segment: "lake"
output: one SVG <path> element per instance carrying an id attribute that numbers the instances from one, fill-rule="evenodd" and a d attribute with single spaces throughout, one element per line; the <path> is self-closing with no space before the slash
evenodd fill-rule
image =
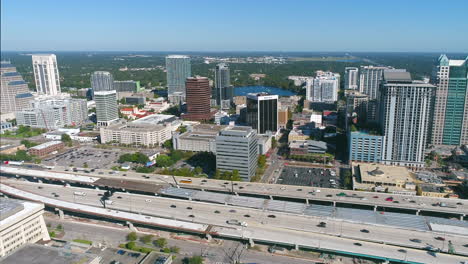
<path id="1" fill-rule="evenodd" d="M 234 95 L 237 96 L 244 96 L 248 94 L 249 93 L 257 93 L 264 92 L 275 95 L 284 96 L 291 96 L 296 95 L 294 92 L 287 90 L 275 87 L 263 86 L 246 86 L 242 87 L 235 87 L 234 90 Z"/>

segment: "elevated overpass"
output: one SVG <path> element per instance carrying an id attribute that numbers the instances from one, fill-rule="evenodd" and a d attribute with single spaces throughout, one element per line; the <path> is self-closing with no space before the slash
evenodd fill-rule
<path id="1" fill-rule="evenodd" d="M 202 178 L 194 178 L 162 175 L 156 174 L 143 174 L 132 172 L 122 172 L 118 173 L 107 170 L 96 170 L 90 173 L 66 171 L 71 168 L 56 167 L 52 170 L 42 170 L 11 166 L 0 166 L 0 173 L 7 175 L 14 175 L 30 177 L 37 179 L 57 180 L 65 183 L 72 182 L 93 186 L 110 187 L 118 189 L 149 193 L 163 194 L 162 190 L 170 186 L 221 193 L 231 193 L 241 196 L 261 197 L 271 199 L 298 201 L 305 203 L 324 203 L 336 206 L 358 206 L 376 211 L 381 210 L 399 210 L 409 213 L 431 215 L 439 215 L 443 214 L 463 220 L 468 213 L 468 201 L 459 199 L 437 198 L 414 196 L 408 196 L 384 193 L 354 191 L 335 189 L 261 183 L 235 182 Z M 438 206 L 443 201 L 445 207 Z M 390 197 L 394 201 L 386 201 Z"/>

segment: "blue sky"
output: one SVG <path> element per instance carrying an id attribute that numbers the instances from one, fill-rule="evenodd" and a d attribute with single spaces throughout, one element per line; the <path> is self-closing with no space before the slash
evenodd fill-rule
<path id="1" fill-rule="evenodd" d="M 94 51 L 290 51 L 391 51 L 468 52 L 468 0 L 435 1 L 431 0 L 344 0 L 340 1 L 310 0 L 193 0 L 189 1 L 177 0 L 155 1 L 141 0 L 1 0 L 1 40 L 2 50 L 59 51 L 75 50 Z"/>

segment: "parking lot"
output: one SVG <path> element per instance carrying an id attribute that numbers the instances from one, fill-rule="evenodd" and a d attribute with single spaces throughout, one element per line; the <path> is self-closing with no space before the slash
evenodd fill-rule
<path id="1" fill-rule="evenodd" d="M 276 183 L 279 184 L 307 186 L 329 188 L 340 188 L 342 185 L 339 177 L 334 170 L 318 168 L 298 167 L 291 167 L 287 166 L 283 168 L 283 169 Z"/>
<path id="2" fill-rule="evenodd" d="M 117 263 L 134 264 L 140 263 L 146 254 L 139 253 L 123 249 L 107 248 L 103 251 L 98 250 L 97 248 L 92 248 L 97 252 L 93 252 L 91 249 L 88 253 L 100 254 L 98 255 L 103 258 L 102 259 L 100 263 L 105 264 L 113 264 Z"/>
<path id="3" fill-rule="evenodd" d="M 118 165 L 117 161 L 120 155 L 124 154 L 125 152 L 119 149 L 99 149 L 88 146 L 84 146 L 79 148 L 66 150 L 65 152 L 61 152 L 54 156 L 44 159 L 43 162 L 44 164 L 52 166 L 59 165 L 63 166 L 84 167 L 86 163 L 89 168 L 96 168 L 109 169 L 113 166 Z"/>

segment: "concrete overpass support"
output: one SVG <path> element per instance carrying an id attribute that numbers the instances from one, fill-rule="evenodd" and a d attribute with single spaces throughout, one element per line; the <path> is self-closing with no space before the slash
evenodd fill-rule
<path id="1" fill-rule="evenodd" d="M 333 207 L 336 207 L 336 201 L 333 201 Z"/>
<path id="2" fill-rule="evenodd" d="M 207 241 L 212 241 L 212 236 L 210 234 L 206 233 L 206 237 Z"/>
<path id="3" fill-rule="evenodd" d="M 59 209 L 60 208 L 55 208 L 55 212 L 56 210 L 59 216 L 59 219 L 63 220 L 64 218 L 64 214 L 63 210 Z"/>
<path id="4" fill-rule="evenodd" d="M 377 205 L 375 205 L 373 209 L 374 212 L 378 211 L 377 210 Z"/>
<path id="5" fill-rule="evenodd" d="M 126 223 L 131 231 L 137 232 L 138 231 L 131 222 L 127 221 L 126 222 Z"/>
<path id="6" fill-rule="evenodd" d="M 271 195 L 269 195 L 270 200 L 273 200 L 273 196 Z"/>
<path id="7" fill-rule="evenodd" d="M 255 244 L 252 238 L 249 238 L 249 243 L 250 247 L 254 247 L 255 245 Z"/>
<path id="8" fill-rule="evenodd" d="M 463 221 L 465 216 L 467 215 L 464 214 L 462 215 L 460 215 L 460 221 Z"/>
<path id="9" fill-rule="evenodd" d="M 295 250 L 299 251 L 297 250 L 299 250 L 299 245 L 297 244 L 295 244 Z"/>
<path id="10" fill-rule="evenodd" d="M 419 215 L 421 210 L 417 210 L 416 213 L 416 215 Z"/>
<path id="11" fill-rule="evenodd" d="M 307 199 L 305 200 L 307 205 L 309 205 L 309 199 Z"/>
<path id="12" fill-rule="evenodd" d="M 38 180 L 38 183 L 43 183 L 43 181 L 42 180 Z"/>
<path id="13" fill-rule="evenodd" d="M 97 187 L 96 185 L 95 190 L 99 190 L 98 191 L 100 190 L 98 186 Z"/>

